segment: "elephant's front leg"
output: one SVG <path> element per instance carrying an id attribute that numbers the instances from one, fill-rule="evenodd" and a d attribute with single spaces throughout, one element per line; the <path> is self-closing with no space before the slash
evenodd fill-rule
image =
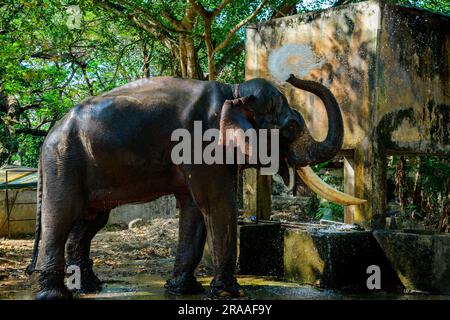
<path id="1" fill-rule="evenodd" d="M 172 279 L 168 280 L 165 286 L 171 293 L 182 294 L 188 294 L 203 293 L 204 289 L 200 283 L 196 281 L 194 274 L 195 270 L 199 263 L 202 257 L 206 238 L 206 231 L 203 217 L 199 209 L 190 195 L 177 195 L 176 197 L 180 205 L 179 236 L 178 247 Z"/>
<path id="2" fill-rule="evenodd" d="M 210 295 L 214 297 L 224 298 L 229 297 L 242 297 L 244 293 L 234 276 L 236 264 L 237 248 L 237 216 L 238 212 L 237 208 L 236 193 L 237 169 L 235 166 L 216 165 L 214 166 L 194 166 L 188 169 L 189 184 L 195 199 L 203 214 L 206 226 L 208 246 L 210 251 L 213 267 L 214 277 L 211 283 L 211 290 Z"/>
<path id="3" fill-rule="evenodd" d="M 211 290 L 210 295 L 214 297 L 224 298 L 229 297 L 242 297 L 244 293 L 234 276 L 236 264 L 237 248 L 237 210 L 234 202 L 230 199 L 224 200 L 219 203 L 217 203 L 206 212 L 205 217 L 205 221 L 207 228 L 207 239 L 212 259 L 214 277 L 211 283 Z"/>

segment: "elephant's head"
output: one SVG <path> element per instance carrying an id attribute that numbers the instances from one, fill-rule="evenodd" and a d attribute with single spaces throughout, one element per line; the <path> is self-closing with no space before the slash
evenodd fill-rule
<path id="1" fill-rule="evenodd" d="M 222 118 L 221 129 L 225 127 L 236 126 L 245 130 L 251 127 L 258 129 L 279 129 L 280 145 L 280 165 L 279 172 L 286 184 L 293 179 L 289 175 L 289 167 L 294 168 L 307 185 L 314 191 L 328 200 L 345 205 L 365 203 L 365 201 L 340 192 L 325 184 L 313 171 L 309 166 L 323 162 L 335 156 L 342 147 L 343 139 L 343 122 L 339 106 L 335 98 L 328 88 L 317 82 L 298 79 L 291 75 L 287 82 L 298 88 L 316 94 L 324 103 L 328 117 L 328 132 L 325 140 L 319 142 L 312 137 L 301 114 L 290 106 L 285 96 L 274 86 L 269 81 L 262 79 L 256 79 L 250 80 L 240 85 L 237 93 L 242 97 L 239 101 L 235 100 L 234 104 L 235 108 L 225 105 L 222 111 Z"/>

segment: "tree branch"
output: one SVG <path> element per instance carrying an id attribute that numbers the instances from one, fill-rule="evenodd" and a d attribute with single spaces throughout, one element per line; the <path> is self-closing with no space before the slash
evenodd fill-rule
<path id="1" fill-rule="evenodd" d="M 188 0 L 189 2 L 198 13 L 206 20 L 210 20 L 211 18 L 212 13 L 207 11 L 198 1 L 194 0 Z"/>
<path id="2" fill-rule="evenodd" d="M 171 48 L 177 45 L 176 42 L 161 24 L 155 23 L 151 19 L 150 22 L 146 21 L 142 21 L 137 18 L 135 14 L 125 12 L 127 11 L 125 7 L 111 2 L 107 0 L 94 0 L 94 2 L 107 11 L 111 12 L 116 15 L 125 18 L 135 26 L 153 35 L 157 39 L 161 41 L 166 47 Z"/>
<path id="3" fill-rule="evenodd" d="M 161 14 L 170 24 L 177 32 L 185 32 L 187 31 L 184 27 L 182 23 L 175 18 L 171 13 L 167 11 L 163 11 Z"/>
<path id="4" fill-rule="evenodd" d="M 26 134 L 36 136 L 44 137 L 46 136 L 48 132 L 43 130 L 31 128 L 18 128 L 20 129 L 16 129 L 15 132 L 17 134 Z"/>
<path id="5" fill-rule="evenodd" d="M 225 7 L 227 4 L 231 2 L 231 0 L 225 0 L 220 3 L 213 11 L 209 11 L 203 7 L 203 6 L 199 1 L 195 0 L 188 0 L 194 8 L 203 18 L 207 19 L 211 19 L 218 15 Z"/>
<path id="6" fill-rule="evenodd" d="M 234 26 L 228 34 L 224 41 L 217 46 L 214 51 L 216 53 L 226 47 L 233 37 L 238 30 L 243 26 L 256 17 L 256 16 L 262 9 L 267 1 L 268 0 L 263 0 L 260 4 L 250 16 L 240 22 L 235 26 Z"/>
<path id="7" fill-rule="evenodd" d="M 285 0 L 277 7 L 271 7 L 274 11 L 271 18 L 273 19 L 295 14 L 297 13 L 296 6 L 298 1 L 296 0 Z"/>
<path id="8" fill-rule="evenodd" d="M 224 55 L 223 53 L 223 58 L 219 61 L 217 62 L 216 67 L 216 74 L 220 76 L 221 73 L 228 63 L 228 62 L 232 60 L 244 51 L 245 47 L 245 45 L 244 41 L 241 41 L 235 45 L 228 50 Z"/>
<path id="9" fill-rule="evenodd" d="M 225 0 L 221 2 L 214 10 L 212 16 L 213 14 L 213 17 L 218 15 L 225 7 L 227 4 L 231 2 L 231 0 Z"/>
<path id="10" fill-rule="evenodd" d="M 141 14 L 153 24 L 157 27 L 164 29 L 164 31 L 168 33 L 176 31 L 169 28 L 156 18 L 154 17 L 150 14 L 144 9 L 140 6 L 134 3 L 127 0 L 113 0 L 115 1 L 125 8 L 128 6 L 132 10 Z"/>

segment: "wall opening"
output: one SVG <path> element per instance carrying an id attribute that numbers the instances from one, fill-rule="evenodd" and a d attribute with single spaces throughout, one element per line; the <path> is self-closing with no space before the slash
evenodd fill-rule
<path id="1" fill-rule="evenodd" d="M 296 222 L 312 222 L 322 220 L 320 219 L 340 222 L 344 222 L 344 206 L 333 203 L 318 196 L 314 193 L 298 178 L 293 189 L 289 190 L 285 185 L 279 175 L 274 175 L 272 185 L 271 207 L 272 211 L 271 219 L 283 221 Z M 326 162 L 313 166 L 313 169 L 326 183 L 340 191 L 344 190 L 344 156 L 337 156 Z"/>
<path id="2" fill-rule="evenodd" d="M 432 231 L 445 232 L 450 232 L 449 220 L 450 210 L 450 157 L 443 157 L 424 155 L 419 156 L 413 155 L 389 155 L 387 159 L 387 176 L 386 191 L 387 213 L 388 218 L 393 218 L 397 228 L 416 229 L 424 229 Z"/>

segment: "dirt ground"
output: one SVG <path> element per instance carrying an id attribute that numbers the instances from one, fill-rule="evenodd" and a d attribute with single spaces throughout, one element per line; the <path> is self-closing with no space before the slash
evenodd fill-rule
<path id="1" fill-rule="evenodd" d="M 139 274 L 148 274 L 157 275 L 164 278 L 169 278 L 174 264 L 178 238 L 178 220 L 175 216 L 170 218 L 156 218 L 146 221 L 144 225 L 129 229 L 125 226 L 108 226 L 99 232 L 93 240 L 91 250 L 91 257 L 94 262 L 94 270 L 103 281 L 114 282 L 121 278 Z M 34 237 L 30 236 L 22 239 L 12 239 L 0 238 L 0 281 L 7 280 L 26 281 L 25 269 L 31 260 Z M 281 221 L 311 221 L 306 212 L 306 198 L 291 196 L 278 178 L 277 184 L 278 194 L 272 197 L 272 217 Z M 210 275 L 207 269 L 201 262 L 197 270 L 197 275 L 202 276 Z"/>
<path id="2" fill-rule="evenodd" d="M 142 226 L 130 229 L 120 230 L 113 227 L 106 228 L 98 233 L 92 242 L 91 257 L 94 261 L 94 268 L 103 280 L 112 280 L 133 274 L 142 273 L 156 274 L 169 277 L 173 266 L 178 236 L 178 218 L 158 218 L 148 221 Z M 31 260 L 33 238 L 25 239 L 0 239 L 0 280 L 15 279 L 26 280 L 25 269 Z M 199 266 L 199 273 L 203 274 L 203 267 Z"/>
<path id="3" fill-rule="evenodd" d="M 97 234 L 92 243 L 91 256 L 94 262 L 94 269 L 104 281 L 108 281 L 138 273 L 143 273 L 159 275 L 165 277 L 169 277 L 173 267 L 176 252 L 178 236 L 178 218 L 156 218 L 145 222 L 144 226 L 123 229 L 116 226 L 108 226 Z M 0 238 L 0 280 L 26 280 L 25 268 L 30 263 L 34 238 L 30 236 L 22 239 L 12 239 Z M 304 221 L 309 219 L 302 209 L 303 205 L 302 201 L 291 196 L 281 195 L 274 199 L 273 215 L 284 221 Z M 201 263 L 197 271 L 199 275 L 208 275 L 208 270 Z"/>
<path id="4" fill-rule="evenodd" d="M 204 299 L 203 295 L 186 296 L 180 297 L 168 295 L 164 288 L 164 281 L 170 277 L 175 258 L 178 234 L 178 218 L 155 218 L 138 227 L 124 229 L 110 226 L 101 231 L 93 240 L 91 254 L 94 261 L 94 270 L 104 283 L 104 291 L 91 295 L 81 295 L 82 299 L 143 299 L 147 300 L 156 299 Z M 424 299 L 448 299 L 450 296 L 413 296 L 404 294 L 400 295 L 383 293 L 372 295 L 351 294 L 346 295 L 336 292 L 265 277 L 239 276 L 238 280 L 244 288 L 250 299 Z M 0 299 L 33 299 L 33 294 L 27 277 L 24 272 L 31 259 L 33 243 L 33 237 L 22 239 L 0 239 Z M 293 221 L 304 218 L 304 213 L 281 207 L 273 212 L 283 221 Z M 211 280 L 208 269 L 201 263 L 197 271 L 198 279 L 206 288 Z M 289 202 L 291 209 L 300 205 L 296 202 Z"/>

